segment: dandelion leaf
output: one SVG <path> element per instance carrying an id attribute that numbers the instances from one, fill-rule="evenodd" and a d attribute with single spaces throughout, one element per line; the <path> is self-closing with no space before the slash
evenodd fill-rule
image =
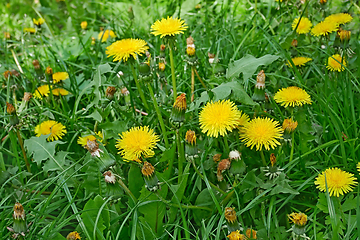
<path id="1" fill-rule="evenodd" d="M 254 56 L 246 54 L 244 57 L 229 64 L 226 74 L 227 79 L 232 79 L 239 76 L 240 73 L 243 73 L 243 77 L 244 81 L 245 81 L 251 77 L 255 72 L 259 66 L 265 66 L 270 64 L 279 58 L 279 56 L 269 54 L 256 59 Z"/>
<path id="2" fill-rule="evenodd" d="M 243 104 L 248 105 L 255 105 L 255 103 L 251 98 L 246 92 L 241 84 L 237 81 L 233 81 L 231 82 L 223 83 L 217 87 L 211 90 L 214 93 L 214 97 L 213 101 L 218 101 L 218 100 L 227 98 L 230 94 L 232 94 L 230 97 Z"/>
<path id="3" fill-rule="evenodd" d="M 270 195 L 275 195 L 281 193 L 285 193 L 294 194 L 296 195 L 300 193 L 298 192 L 291 187 L 288 182 L 291 180 L 286 179 L 285 175 L 286 174 L 282 173 L 274 180 L 274 182 L 276 185 L 272 190 L 270 193 Z"/>
<path id="4" fill-rule="evenodd" d="M 43 167 L 44 171 L 46 172 L 50 171 L 63 170 L 63 166 L 67 165 L 66 164 L 66 157 L 69 153 L 70 152 L 60 151 L 46 162 Z"/>
<path id="5" fill-rule="evenodd" d="M 213 200 L 207 187 L 204 190 L 199 193 L 197 199 L 196 197 L 195 205 L 198 206 L 207 207 L 210 209 L 214 209 L 215 207 L 214 201 Z M 207 219 L 211 217 L 212 213 L 211 211 L 208 211 L 204 209 L 195 209 L 194 211 L 193 209 L 193 214 L 195 222 L 200 224 L 201 223 L 203 219 Z"/>

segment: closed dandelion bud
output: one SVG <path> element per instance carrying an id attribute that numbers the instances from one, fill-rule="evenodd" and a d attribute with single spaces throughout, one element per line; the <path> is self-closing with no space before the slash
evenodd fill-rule
<path id="1" fill-rule="evenodd" d="M 239 233 L 241 232 L 238 230 L 234 231 L 233 231 L 227 236 L 229 239 L 230 240 L 244 240 L 246 239 L 245 235 Z"/>
<path id="2" fill-rule="evenodd" d="M 186 95 L 187 94 L 183 93 L 177 97 L 173 105 L 171 116 L 171 120 L 174 122 L 177 122 L 182 123 L 185 119 L 185 114 L 187 106 L 186 99 Z"/>
<path id="3" fill-rule="evenodd" d="M 11 37 L 10 33 L 8 32 L 4 32 L 4 38 L 6 39 L 10 39 Z"/>
<path id="4" fill-rule="evenodd" d="M 152 75 L 150 67 L 147 63 L 140 63 L 138 67 L 140 75 L 139 73 L 139 80 L 146 82 L 144 83 L 149 83 L 152 79 L 153 76 Z"/>
<path id="5" fill-rule="evenodd" d="M 116 180 L 116 178 L 114 174 L 113 175 L 112 171 L 107 171 L 104 173 L 103 174 L 105 181 L 106 182 L 111 184 L 115 184 Z"/>
<path id="6" fill-rule="evenodd" d="M 41 25 L 46 21 L 42 18 L 39 18 L 37 19 L 33 18 L 33 23 L 39 28 L 41 28 Z"/>
<path id="7" fill-rule="evenodd" d="M 121 88 L 121 95 L 124 96 L 125 102 L 126 105 L 130 105 L 131 104 L 130 93 L 126 87 L 122 87 L 124 88 Z"/>
<path id="8" fill-rule="evenodd" d="M 195 48 L 188 46 L 186 50 L 186 52 L 188 56 L 194 56 L 195 54 Z"/>
<path id="9" fill-rule="evenodd" d="M 223 181 L 224 177 L 223 177 L 222 173 L 227 170 L 230 169 L 231 163 L 229 159 L 224 159 L 220 161 L 217 168 L 217 178 L 219 182 Z"/>
<path id="10" fill-rule="evenodd" d="M 257 77 L 257 81 L 255 85 L 255 88 L 254 93 L 252 97 L 253 100 L 256 101 L 260 102 L 261 101 L 265 101 L 265 80 L 266 76 L 263 70 L 262 70 L 258 73 Z"/>
<path id="11" fill-rule="evenodd" d="M 13 105 L 9 103 L 6 103 L 6 109 L 8 114 L 10 115 L 9 120 L 11 125 L 13 126 L 18 124 L 19 122 L 18 115 L 17 117 L 16 111 Z"/>
<path id="12" fill-rule="evenodd" d="M 186 133 L 185 138 L 185 155 L 187 159 L 191 160 L 195 157 L 198 157 L 198 151 L 196 143 L 196 136 L 194 131 L 190 130 L 189 129 Z"/>
<path id="13" fill-rule="evenodd" d="M 40 69 L 40 65 L 39 61 L 35 59 L 35 60 L 32 61 L 33 67 L 34 65 L 35 70 L 39 70 Z"/>
<path id="14" fill-rule="evenodd" d="M 340 41 L 344 42 L 345 41 L 349 41 L 351 36 L 351 31 L 340 29 L 337 32 L 337 36 L 340 40 Z"/>
<path id="15" fill-rule="evenodd" d="M 128 10 L 128 16 L 130 20 L 133 20 L 135 18 L 132 6 L 130 6 Z"/>
<path id="16" fill-rule="evenodd" d="M 155 169 L 152 165 L 152 164 L 148 162 L 144 162 L 141 172 L 144 178 L 145 183 L 145 187 L 150 191 L 154 192 L 158 190 L 159 188 L 159 182 L 157 177 L 155 173 Z"/>
<path id="17" fill-rule="evenodd" d="M 195 47 L 189 46 L 188 45 L 186 51 L 187 55 L 185 59 L 185 60 L 190 66 L 194 66 L 198 64 L 198 61 L 195 50 Z"/>
<path id="18" fill-rule="evenodd" d="M 160 56 L 159 54 L 160 58 L 165 58 L 165 49 L 166 47 L 163 43 L 160 47 Z"/>
<path id="19" fill-rule="evenodd" d="M 297 39 L 293 39 L 291 43 L 291 44 L 295 49 L 298 45 L 298 43 Z"/>
<path id="20" fill-rule="evenodd" d="M 283 169 L 277 167 L 276 157 L 274 153 L 271 153 L 270 158 L 271 165 L 266 167 L 267 168 L 263 168 L 264 173 L 265 171 L 265 176 L 269 177 L 270 181 L 272 179 L 274 179 L 280 175 L 283 170 Z"/>
<path id="21" fill-rule="evenodd" d="M 88 25 L 87 21 L 83 21 L 83 23 L 82 21 L 80 25 L 83 30 L 85 30 L 86 29 Z"/>
<path id="22" fill-rule="evenodd" d="M 9 79 L 12 75 L 11 71 L 8 70 L 4 72 L 3 75 L 5 78 L 5 79 Z"/>
<path id="23" fill-rule="evenodd" d="M 327 3 L 327 0 L 320 0 L 320 4 L 323 4 Z"/>
<path id="24" fill-rule="evenodd" d="M 18 203 L 15 203 L 13 210 L 14 210 L 13 217 L 14 220 L 13 229 L 12 229 L 16 236 L 19 235 L 25 236 L 26 231 L 27 233 L 27 228 L 25 212 L 23 207 L 22 204 Z"/>
<path id="25" fill-rule="evenodd" d="M 94 37 L 90 38 L 92 39 L 91 44 L 91 45 L 95 45 L 96 43 L 96 38 Z"/>
<path id="26" fill-rule="evenodd" d="M 303 213 L 299 212 L 301 213 L 292 213 L 288 215 L 290 222 L 294 223 L 293 227 L 292 228 L 294 234 L 297 235 L 304 235 L 306 231 L 305 227 L 307 222 L 307 215 Z"/>
<path id="27" fill-rule="evenodd" d="M 257 239 L 257 231 L 256 231 L 252 229 L 247 229 L 246 231 L 246 235 L 248 239 Z"/>
<path id="28" fill-rule="evenodd" d="M 53 71 L 51 67 L 49 66 L 48 66 L 45 71 L 46 74 L 48 75 L 52 75 L 53 73 Z"/>
<path id="29" fill-rule="evenodd" d="M 298 126 L 298 122 L 293 120 L 290 118 L 288 119 L 284 119 L 282 126 L 283 130 L 288 133 L 292 133 L 297 127 Z"/>
<path id="30" fill-rule="evenodd" d="M 81 238 L 78 232 L 74 231 L 75 232 L 72 232 L 68 234 L 66 239 L 69 240 L 80 240 Z"/>
<path id="31" fill-rule="evenodd" d="M 116 88 L 112 86 L 108 86 L 106 90 L 106 98 L 110 100 L 113 100 L 114 99 L 114 95 L 116 91 Z"/>
<path id="32" fill-rule="evenodd" d="M 213 157 L 213 161 L 216 163 L 220 161 L 222 154 L 215 154 Z"/>
<path id="33" fill-rule="evenodd" d="M 165 63 L 161 62 L 159 62 L 159 69 L 162 73 L 165 69 Z"/>
<path id="34" fill-rule="evenodd" d="M 228 207 L 226 208 L 225 209 L 225 213 L 224 211 L 225 218 L 227 222 L 228 231 L 230 232 L 234 232 L 235 231 L 240 230 L 240 226 L 237 220 L 236 212 L 235 212 L 234 208 Z"/>

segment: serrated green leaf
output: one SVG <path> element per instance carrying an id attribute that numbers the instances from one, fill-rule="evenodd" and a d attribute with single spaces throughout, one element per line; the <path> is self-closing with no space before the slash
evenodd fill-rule
<path id="1" fill-rule="evenodd" d="M 256 59 L 254 56 L 250 55 L 246 55 L 242 58 L 229 64 L 226 74 L 226 77 L 229 79 L 239 76 L 240 73 L 243 73 L 243 77 L 244 81 L 245 81 L 251 77 L 257 69 L 261 65 L 265 66 L 270 64 L 279 58 L 279 56 L 269 54 Z"/>
<path id="2" fill-rule="evenodd" d="M 223 83 L 217 87 L 211 90 L 214 94 L 214 101 L 218 101 L 218 100 L 227 98 L 227 97 L 232 93 L 233 98 L 237 101 L 243 104 L 250 105 L 254 105 L 256 104 L 246 92 L 241 84 L 237 81 L 233 81 L 231 82 Z"/>
<path id="3" fill-rule="evenodd" d="M 44 164 L 43 168 L 45 172 L 52 171 L 61 170 L 64 168 L 62 167 L 66 165 L 66 156 L 70 153 L 68 152 L 60 151 L 53 157 L 55 158 L 51 158 Z"/>
<path id="4" fill-rule="evenodd" d="M 58 141 L 49 142 L 46 140 L 49 135 L 42 135 L 39 137 L 32 137 L 29 139 L 25 139 L 24 144 L 25 148 L 27 148 L 29 153 L 33 155 L 33 160 L 39 165 L 43 161 L 49 158 L 55 161 L 57 160 L 54 158 L 55 152 L 55 148 L 57 144 L 64 144 L 64 142 Z"/>
<path id="5" fill-rule="evenodd" d="M 102 121 L 102 117 L 100 113 L 96 110 L 93 110 L 95 111 L 91 114 L 85 117 L 88 118 L 92 118 L 96 121 L 100 122 Z"/>
<path id="6" fill-rule="evenodd" d="M 131 164 L 130 169 L 128 175 L 128 179 L 130 179 L 129 184 L 129 190 L 133 193 L 136 198 L 139 198 L 141 189 L 144 185 L 144 181 L 140 169 L 136 164 L 132 163 Z"/>

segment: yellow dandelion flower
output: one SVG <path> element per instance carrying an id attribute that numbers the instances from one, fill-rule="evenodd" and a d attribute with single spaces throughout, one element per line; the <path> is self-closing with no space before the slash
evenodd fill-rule
<path id="1" fill-rule="evenodd" d="M 328 62 L 326 68 L 332 71 L 336 71 L 340 72 L 345 70 L 344 66 L 346 67 L 347 65 L 346 60 L 342 58 L 339 54 L 335 54 L 328 58 Z"/>
<path id="2" fill-rule="evenodd" d="M 320 174 L 318 176 L 314 182 L 318 189 L 323 192 L 326 192 L 326 184 L 329 192 L 330 197 L 331 196 L 335 196 L 337 197 L 353 190 L 353 189 L 357 184 L 356 179 L 352 173 L 349 173 L 340 169 L 336 167 L 335 168 L 331 168 L 327 169 Z M 325 178 L 326 176 L 326 180 L 325 182 Z"/>
<path id="3" fill-rule="evenodd" d="M 174 36 L 177 34 L 182 34 L 188 27 L 185 23 L 185 21 L 177 18 L 173 18 L 169 16 L 168 15 L 167 19 L 163 18 L 162 20 L 157 20 L 151 27 L 152 34 L 156 36 L 160 34 L 160 38 L 162 38 L 168 36 Z"/>
<path id="4" fill-rule="evenodd" d="M 295 86 L 290 86 L 292 87 L 283 88 L 278 91 L 275 95 L 274 98 L 275 102 L 279 103 L 286 108 L 286 107 L 290 106 L 293 107 L 297 106 L 301 106 L 304 104 L 311 104 L 312 102 L 309 94 L 304 90 L 300 88 Z"/>
<path id="5" fill-rule="evenodd" d="M 43 97 L 47 97 L 49 95 L 50 91 L 49 85 L 43 85 L 39 87 L 38 87 L 33 94 L 34 97 L 40 99 Z"/>
<path id="6" fill-rule="evenodd" d="M 116 34 L 111 30 L 107 30 L 100 32 L 98 35 L 98 39 L 102 41 L 100 42 L 106 42 L 109 37 L 114 38 L 116 37 Z"/>
<path id="7" fill-rule="evenodd" d="M 241 234 L 240 234 L 239 230 L 237 230 L 232 232 L 227 236 L 229 239 L 230 240 L 242 240 L 246 239 L 245 235 Z"/>
<path id="8" fill-rule="evenodd" d="M 298 126 L 298 122 L 293 120 L 294 119 L 288 118 L 290 119 L 284 119 L 282 127 L 284 131 L 288 132 L 289 133 L 293 132 L 297 127 Z"/>
<path id="9" fill-rule="evenodd" d="M 245 141 L 245 146 L 252 148 L 256 147 L 256 151 L 261 151 L 263 147 L 267 150 L 274 149 L 277 145 L 281 145 L 278 139 L 282 139 L 283 133 L 283 129 L 279 126 L 279 122 L 268 118 L 262 118 L 258 117 L 250 121 L 249 123 L 242 127 L 240 133 L 241 133 L 240 138 L 244 143 Z"/>
<path id="10" fill-rule="evenodd" d="M 133 39 L 129 38 L 131 39 L 124 39 L 115 42 L 106 48 L 106 54 L 109 56 L 107 57 L 114 56 L 113 62 L 114 61 L 118 61 L 122 60 L 122 61 L 126 62 L 131 55 L 135 60 L 137 58 L 137 54 L 141 56 L 142 54 L 146 52 L 149 48 L 144 40 L 140 39 Z"/>
<path id="11" fill-rule="evenodd" d="M 338 24 L 337 24 L 334 22 L 327 21 L 323 21 L 314 26 L 311 31 L 312 35 L 317 36 L 325 36 L 330 33 L 338 30 Z"/>
<path id="12" fill-rule="evenodd" d="M 53 83 L 57 83 L 61 81 L 65 80 L 69 78 L 69 74 L 66 72 L 57 72 L 52 75 L 53 81 Z"/>
<path id="13" fill-rule="evenodd" d="M 42 25 L 45 21 L 43 18 L 39 18 L 37 19 L 33 18 L 33 22 L 37 27 L 38 25 L 38 27 Z"/>
<path id="14" fill-rule="evenodd" d="M 359 172 L 360 174 L 360 162 L 358 162 L 357 165 L 357 169 Z"/>
<path id="15" fill-rule="evenodd" d="M 324 21 L 329 22 L 335 23 L 335 24 L 339 25 L 347 23 L 352 21 L 352 19 L 353 19 L 351 15 L 347 13 L 336 13 L 338 14 L 333 14 L 327 17 L 326 17 Z"/>
<path id="16" fill-rule="evenodd" d="M 28 32 L 33 34 L 34 33 L 36 32 L 35 28 L 24 28 L 24 30 L 23 28 L 24 32 Z"/>
<path id="17" fill-rule="evenodd" d="M 78 138 L 77 143 L 82 146 L 85 147 L 87 145 L 88 141 L 95 141 L 97 140 L 96 136 L 92 135 L 86 135 L 88 136 L 80 137 Z M 101 131 L 99 131 L 95 134 L 101 139 L 98 141 L 102 142 L 103 136 Z"/>
<path id="18" fill-rule="evenodd" d="M 240 116 L 238 120 L 237 125 L 236 127 L 239 128 L 242 126 L 243 126 L 248 123 L 250 119 L 248 115 L 247 114 L 242 112 L 241 110 L 240 112 Z"/>
<path id="19" fill-rule="evenodd" d="M 288 215 L 289 220 L 295 224 L 296 225 L 300 226 L 304 226 L 307 222 L 307 215 L 303 213 L 299 212 L 301 213 L 292 213 Z"/>
<path id="20" fill-rule="evenodd" d="M 309 32 L 312 26 L 312 25 L 311 21 L 307 18 L 306 17 L 302 17 L 301 20 L 298 18 L 294 19 L 293 23 L 292 24 L 292 29 L 294 30 L 296 27 L 296 32 L 299 34 L 305 34 Z M 300 20 L 300 24 L 299 22 Z"/>
<path id="21" fill-rule="evenodd" d="M 51 90 L 53 95 L 56 96 L 60 96 L 58 95 L 65 96 L 69 94 L 70 93 L 66 90 L 61 88 L 55 88 L 57 89 L 53 89 Z"/>
<path id="22" fill-rule="evenodd" d="M 235 104 L 229 100 L 222 100 L 215 102 L 208 102 L 202 110 L 199 115 L 200 128 L 202 129 L 202 132 L 207 134 L 208 136 L 217 138 L 220 135 L 225 136 L 229 130 L 230 133 L 235 127 L 239 125 L 239 120 L 241 116 L 241 112 L 237 108 Z"/>
<path id="23" fill-rule="evenodd" d="M 69 240 L 80 240 L 81 238 L 78 232 L 74 231 L 75 232 L 72 232 L 68 234 L 66 239 Z"/>
<path id="24" fill-rule="evenodd" d="M 82 21 L 80 25 L 83 30 L 85 30 L 86 29 L 88 25 L 87 21 L 83 21 L 83 23 Z"/>
<path id="25" fill-rule="evenodd" d="M 248 238 L 257 239 L 257 231 L 256 231 L 252 229 L 247 229 L 246 231 L 246 235 Z"/>
<path id="26" fill-rule="evenodd" d="M 37 137 L 39 137 L 42 135 L 52 134 L 47 138 L 48 141 L 52 141 L 60 139 L 67 133 L 65 126 L 62 125 L 62 124 L 52 120 L 47 120 L 36 126 L 34 131 L 35 131 Z"/>
<path id="27" fill-rule="evenodd" d="M 126 161 L 134 161 L 141 162 L 140 159 L 141 157 L 146 158 L 152 157 L 155 153 L 154 154 L 153 148 L 155 148 L 156 144 L 159 140 L 159 138 L 154 132 L 154 131 L 147 126 L 142 127 L 134 127 L 120 135 L 121 139 L 117 139 L 117 143 L 115 146 L 120 150 L 119 152 Z"/>
<path id="28" fill-rule="evenodd" d="M 291 59 L 293 62 L 295 66 L 305 66 L 306 63 L 313 60 L 311 59 L 313 58 L 301 57 L 296 57 Z M 290 62 L 289 60 L 287 64 L 289 67 L 293 67 L 292 66 Z"/>

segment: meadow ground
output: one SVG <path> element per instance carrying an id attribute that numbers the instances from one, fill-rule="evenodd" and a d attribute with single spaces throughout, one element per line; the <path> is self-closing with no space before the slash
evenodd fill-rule
<path id="1" fill-rule="evenodd" d="M 356 239 L 360 236 L 359 137 L 360 62 L 359 19 L 360 8 L 357 1 L 323 0 L 274 0 L 202 1 L 196 0 L 176 1 L 34 0 L 6 0 L 1 6 L 0 79 L 0 140 L 0 239 L 189 239 Z"/>

